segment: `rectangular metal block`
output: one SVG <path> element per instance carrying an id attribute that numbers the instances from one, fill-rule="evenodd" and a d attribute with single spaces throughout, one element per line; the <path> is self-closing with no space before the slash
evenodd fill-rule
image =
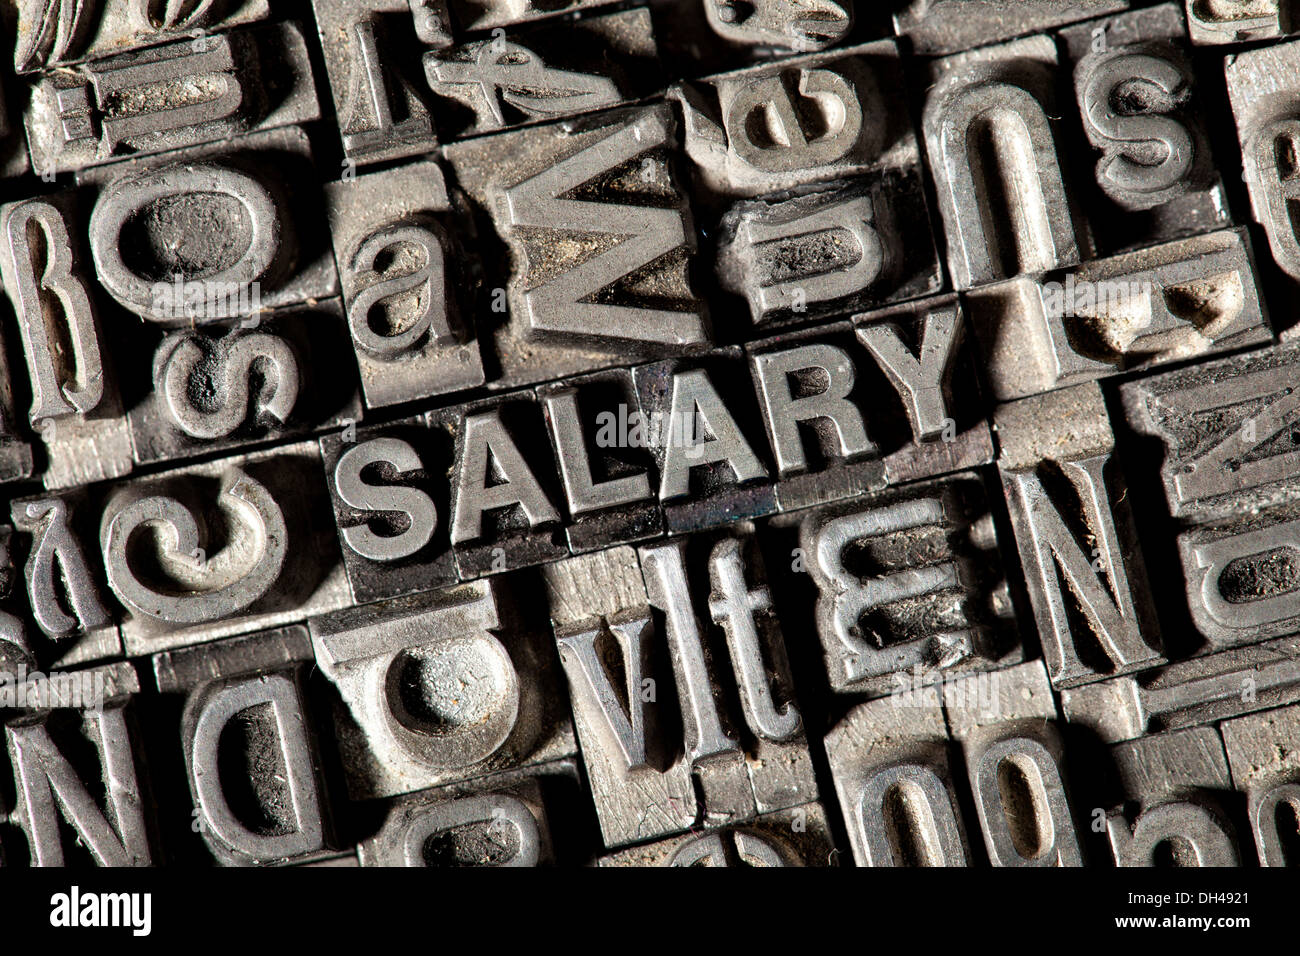
<path id="1" fill-rule="evenodd" d="M 1029 33 L 1041 33 L 1063 24 L 1127 9 L 1129 0 L 1034 0 L 1028 4 L 1021 0 L 912 0 L 893 16 L 895 33 L 908 38 L 915 52 L 922 55 L 951 54 Z"/>
<path id="2" fill-rule="evenodd" d="M 1184 580 L 1188 607 L 1193 624 L 1211 649 L 1220 649 L 1294 633 L 1300 625 L 1300 589 L 1296 588 L 1300 567 L 1300 505 L 1294 504 L 1231 520 L 1220 520 L 1178 534 L 1177 545 Z"/>
<path id="3" fill-rule="evenodd" d="M 1063 742 L 1056 724 L 1058 715 L 1044 662 L 1031 661 L 1006 669 L 943 683 L 944 709 L 951 735 L 960 743 L 986 849 L 992 866 L 1083 866 L 1083 857 L 1076 823 L 1067 792 Z"/>
<path id="4" fill-rule="evenodd" d="M 1062 709 L 1069 723 L 1082 725 L 1106 742 L 1118 742 L 1164 731 L 1179 730 L 1300 701 L 1300 637 L 1287 637 L 1178 662 L 1134 676 L 1122 677 L 1062 691 Z"/>
<path id="5" fill-rule="evenodd" d="M 123 365 L 127 381 L 132 448 L 136 463 L 143 465 L 231 452 L 251 445 L 302 438 L 358 421 L 362 414 L 355 367 L 347 348 L 348 336 L 338 298 L 305 306 L 284 308 L 238 320 L 211 321 L 191 329 L 168 331 L 147 325 L 137 330 Z"/>
<path id="6" fill-rule="evenodd" d="M 1286 707 L 1225 721 L 1220 726 L 1234 785 L 1239 790 L 1245 792 L 1284 780 L 1293 782 L 1300 778 L 1300 750 L 1292 747 L 1300 737 L 1300 705 Z"/>
<path id="7" fill-rule="evenodd" d="M 1300 366 L 1300 345 L 1287 343 L 1140 379 L 1120 386 L 1127 425 L 1137 433 L 1158 439 L 1163 450 L 1160 474 L 1171 514 L 1176 518 L 1201 521 L 1238 514 L 1249 515 L 1295 500 L 1300 489 L 1300 452 L 1289 438 L 1300 419 L 1300 394 L 1292 385 L 1296 368 Z"/>
<path id="8" fill-rule="evenodd" d="M 1205 234 L 1091 262 L 1070 269 L 981 288 L 965 298 L 987 368 L 986 379 L 996 400 L 1004 401 L 1093 380 L 1121 372 L 1271 341 L 1273 337 L 1245 229 L 1241 228 Z"/>
<path id="9" fill-rule="evenodd" d="M 419 63 L 424 43 L 449 44 L 451 26 L 444 3 L 415 0 L 312 0 L 313 12 L 345 155 L 344 168 L 355 175 L 355 166 L 401 159 L 432 152 L 438 145 L 429 105 L 429 93 L 420 74 Z"/>
<path id="10" fill-rule="evenodd" d="M 454 458 L 453 438 L 446 430 L 429 427 L 424 416 L 415 416 L 380 426 L 350 427 L 320 438 L 321 458 L 339 537 L 339 544 L 353 602 L 360 604 L 443 587 L 459 581 L 450 543 L 451 464 Z"/>
<path id="11" fill-rule="evenodd" d="M 808 570 L 817 588 L 815 619 L 832 691 L 879 696 L 905 686 L 913 679 L 935 679 L 997 668 L 1023 660 L 985 487 L 977 473 L 965 472 L 934 481 L 861 497 L 853 501 L 783 515 L 779 521 L 800 526 L 800 570 Z"/>
<path id="12" fill-rule="evenodd" d="M 735 346 L 716 350 L 705 357 L 670 360 L 633 368 L 641 422 L 660 477 L 657 491 L 670 535 L 767 515 L 777 510 L 771 465 L 762 442 L 761 415 L 748 389 L 732 389 L 727 386 L 748 377 L 743 353 Z"/>
<path id="13" fill-rule="evenodd" d="M 614 846 L 699 825 L 726 826 L 816 799 L 817 790 L 801 716 L 795 701 L 785 647 L 751 529 L 734 534 L 722 533 L 642 546 L 639 555 L 624 547 L 573 558 L 542 569 L 552 598 L 552 617 L 606 846 Z M 621 651 L 622 667 L 616 678 L 599 662 L 613 641 Z M 583 596 L 591 586 L 609 596 L 595 605 Z M 670 668 L 677 706 L 672 707 L 664 672 Z M 715 627 L 702 623 L 705 609 Z M 683 740 L 672 739 L 678 726 Z"/>
<path id="14" fill-rule="evenodd" d="M 20 74 L 64 66 L 184 38 L 189 40 L 267 18 L 270 14 L 270 0 L 240 0 L 213 6 L 154 10 L 129 0 L 103 0 L 79 5 L 71 15 L 67 26 L 51 34 L 42 21 L 62 11 L 52 10 L 50 2 L 24 3 L 19 0 L 5 0 L 0 6 L 0 15 L 11 33 L 20 33 L 23 40 L 14 47 L 14 70 Z"/>
<path id="15" fill-rule="evenodd" d="M 969 851 L 959 806 L 949 770 L 948 735 L 937 693 L 878 699 L 855 706 L 825 737 L 825 749 L 857 866 L 968 866 Z M 898 813 L 900 800 L 907 802 L 910 831 L 892 834 L 889 818 Z"/>
<path id="16" fill-rule="evenodd" d="M 13 309 L 26 366 L 31 402 L 27 418 L 43 444 L 46 461 L 41 478 L 47 488 L 55 489 L 120 477 L 132 469 L 129 428 L 122 409 L 117 361 L 109 345 L 92 277 L 95 273 L 83 239 L 87 211 L 77 208 L 74 193 L 62 193 L 0 205 L 0 231 L 5 237 L 0 249 L 0 274 Z"/>
<path id="17" fill-rule="evenodd" d="M 452 237 L 456 234 L 442 169 L 435 161 L 425 161 L 325 184 L 331 235 L 340 278 L 347 319 L 367 407 L 371 409 L 453 393 L 481 385 L 486 378 L 472 319 L 457 291 L 465 286 L 464 250 Z"/>
<path id="18" fill-rule="evenodd" d="M 1111 751 L 1121 786 L 1129 799 L 1145 802 L 1183 793 L 1190 789 L 1228 790 L 1232 785 L 1222 742 L 1217 731 L 1211 726 L 1149 736 L 1114 746 Z"/>
<path id="19" fill-rule="evenodd" d="M 1142 553 L 1101 390 L 1093 382 L 998 406 L 993 416 L 999 443 L 999 470 L 1048 671 L 1055 687 L 1070 687 L 1109 676 L 1131 672 L 1166 662 Z"/>
<path id="20" fill-rule="evenodd" d="M 817 802 L 760 816 L 742 827 L 717 830 L 702 834 L 687 834 L 619 851 L 600 858 L 596 864 L 601 867 L 649 867 L 732 866 L 765 867 L 798 866 L 822 867 L 837 865 L 838 853 L 822 805 Z"/>
<path id="21" fill-rule="evenodd" d="M 1227 55 L 1224 59 L 1224 71 L 1243 161 L 1243 175 L 1250 196 L 1253 217 L 1264 229 L 1274 261 L 1292 280 L 1300 279 L 1300 236 L 1291 215 L 1292 198 L 1295 194 L 1294 174 L 1286 157 L 1300 135 L 1300 41 L 1293 41 Z"/>
<path id="22" fill-rule="evenodd" d="M 666 104 L 609 111 L 450 144 L 443 152 L 475 215 L 484 243 L 494 236 L 509 250 L 500 267 L 487 262 L 491 304 L 478 312 L 480 333 L 491 342 L 498 369 L 490 385 L 505 389 L 626 364 L 634 360 L 703 350 L 712 342 L 705 309 L 691 285 L 689 271 L 696 254 L 696 237 L 690 211 L 676 175 L 677 119 Z M 567 198 L 582 186 L 582 200 Z"/>
<path id="23" fill-rule="evenodd" d="M 1217 45 L 1279 38 L 1293 31 L 1295 22 L 1293 0 L 1184 0 L 1188 29 L 1192 42 L 1198 45 Z"/>
<path id="24" fill-rule="evenodd" d="M 542 406 L 531 389 L 429 413 L 430 428 L 439 429 L 454 440 L 454 461 L 451 484 L 450 535 L 456 569 L 463 580 L 559 559 L 568 555 L 564 532 L 563 497 L 547 437 Z"/>
<path id="25" fill-rule="evenodd" d="M 1092 227 L 1099 249 L 1107 253 L 1231 226 L 1232 220 L 1217 163 L 1211 151 L 1204 100 L 1192 64 L 1183 10 L 1174 2 L 1094 20 L 1061 30 L 1058 35 L 1073 73 L 1075 97 L 1083 134 L 1091 148 L 1092 174 L 1086 193 Z"/>
<path id="26" fill-rule="evenodd" d="M 697 824 L 700 813 L 689 763 L 680 753 L 680 742 L 664 739 L 659 702 L 669 703 L 671 681 L 666 650 L 657 638 L 636 550 L 622 546 L 574 557 L 543 566 L 554 633 L 569 687 L 575 727 L 605 846 L 614 847 L 683 832 Z M 602 655 L 617 661 L 613 667 L 601 663 Z M 616 688 L 620 688 L 627 710 L 623 710 Z"/>
<path id="27" fill-rule="evenodd" d="M 955 288 L 964 290 L 1020 275 L 1069 266 L 1089 257 L 1093 246 L 1077 193 L 1066 190 L 1061 149 L 1063 112 L 1056 102 L 1058 53 L 1052 38 L 1043 34 L 950 56 L 927 63 L 929 82 L 921 121 L 930 171 L 934 179 L 947 245 L 947 260 Z"/>
<path id="28" fill-rule="evenodd" d="M 433 95 L 434 113 L 443 139 L 447 141 L 622 105 L 649 97 L 665 88 L 665 76 L 656 45 L 649 8 L 637 8 L 580 19 L 551 20 L 506 31 L 493 31 L 493 36 L 427 52 L 423 56 L 424 76 Z"/>
<path id="29" fill-rule="evenodd" d="M 175 42 L 55 70 L 37 81 L 25 118 L 32 164 L 37 173 L 70 171 L 128 156 L 162 152 L 319 119 L 320 115 L 305 39 L 298 24 L 285 22 Z"/>
<path id="30" fill-rule="evenodd" d="M 33 713 L 52 710 L 75 710 L 94 711 L 106 706 L 122 704 L 129 698 L 140 693 L 141 687 L 134 663 L 126 661 L 118 661 L 70 671 L 50 672 L 33 671 L 22 666 L 4 671 L 0 683 L 0 707 L 7 712 Z"/>
<path id="31" fill-rule="evenodd" d="M 9 506 L 16 533 L 0 528 L 5 563 L 11 565 L 15 591 L 25 591 L 25 600 L 18 609 L 21 619 L 11 623 L 37 664 L 54 668 L 65 668 L 118 657 L 124 652 L 115 614 L 111 612 L 103 569 L 97 545 L 98 532 L 84 489 L 13 500 Z"/>
<path id="32" fill-rule="evenodd" d="M 812 4 L 794 5 L 781 0 L 758 0 L 742 7 L 723 0 L 708 0 L 702 5 L 708 28 L 732 46 L 762 50 L 766 53 L 785 50 L 804 52 L 822 50 L 841 41 L 854 31 L 855 19 L 853 0 L 822 0 Z M 861 22 L 863 13 L 857 14 L 857 23 Z M 870 36 L 879 31 L 869 28 Z"/>
<path id="33" fill-rule="evenodd" d="M 405 793 L 502 771 L 527 767 L 576 753 L 576 741 L 561 687 L 549 634 L 526 623 L 518 608 L 498 608 L 497 586 L 485 580 L 456 588 L 339 611 L 309 621 L 317 665 L 335 687 L 334 726 L 351 799 L 361 799 Z"/>
<path id="34" fill-rule="evenodd" d="M 202 646 L 187 647 L 155 654 L 151 658 L 156 686 L 160 694 L 186 693 L 208 682 L 293 668 L 296 664 L 314 664 L 314 654 L 309 632 L 304 626 L 294 626 L 250 633 Z"/>
<path id="35" fill-rule="evenodd" d="M 1300 749 L 1295 746 L 1300 737 L 1300 707 L 1293 706 L 1224 722 L 1220 727 L 1234 784 L 1237 790 L 1247 794 L 1249 818 L 1261 866 L 1286 866 L 1295 864 L 1294 821 L 1300 809 Z"/>
<path id="36" fill-rule="evenodd" d="M 671 91 L 684 116 L 685 148 L 694 165 L 696 185 L 710 198 L 758 196 L 864 174 L 884 168 L 905 170 L 919 165 L 919 145 L 902 98 L 902 72 L 897 46 L 891 39 L 788 58 L 679 85 Z M 774 109 L 781 132 L 762 133 L 765 112 Z M 803 93 L 802 101 L 794 95 L 795 88 Z"/>
<path id="37" fill-rule="evenodd" d="M 1124 796 L 1139 807 L 1137 816 L 1130 819 L 1121 806 L 1107 812 L 1108 833 L 1116 863 L 1120 866 L 1178 865 L 1183 866 L 1238 866 L 1240 861 L 1235 830 L 1216 795 L 1231 788 L 1230 777 L 1222 741 L 1214 728 L 1199 728 L 1156 735 L 1112 747 L 1111 753 Z"/>
<path id="38" fill-rule="evenodd" d="M 666 522 L 658 500 L 659 474 L 651 448 L 647 420 L 642 416 L 631 370 L 610 370 L 546 385 L 536 389 L 545 414 L 556 465 L 570 517 L 565 534 L 573 554 L 662 536 Z"/>
<path id="39" fill-rule="evenodd" d="M 245 317 L 285 305 L 323 300 L 339 294 L 338 277 L 330 244 L 326 211 L 307 133 L 297 126 L 249 134 L 231 140 L 83 169 L 76 174 L 90 212 L 90 248 L 100 286 L 129 312 L 169 327 L 188 326 L 198 321 Z M 122 232 L 129 220 L 140 227 L 130 254 L 122 251 Z M 223 264 L 218 274 L 239 277 L 230 281 L 209 279 L 211 261 Z M 243 240 L 233 250 L 220 247 L 228 229 Z M 183 293 L 179 300 L 175 292 L 178 281 Z"/>
<path id="40" fill-rule="evenodd" d="M 972 681 L 953 680 L 944 682 L 941 689 L 945 714 L 950 735 L 956 740 L 974 747 L 985 747 L 989 740 L 1021 726 L 1039 725 L 1058 719 L 1056 704 L 1043 662 L 1035 660 L 979 675 Z"/>
<path id="41" fill-rule="evenodd" d="M 183 648 L 153 655 L 154 680 L 161 695 L 175 699 L 180 708 L 179 736 L 194 812 L 185 838 L 221 866 L 260 866 L 317 861 L 338 855 L 315 728 L 319 724 L 305 690 L 306 672 L 314 661 L 308 629 L 298 626 L 247 634 L 213 644 Z"/>
<path id="42" fill-rule="evenodd" d="M 0 709 L 5 715 L 3 730 L 16 799 L 6 821 L 24 834 L 27 861 L 33 866 L 149 866 L 158 859 L 153 802 L 132 707 L 141 687 L 134 666 L 127 661 L 81 671 L 25 675 L 22 668 L 0 680 Z"/>
<path id="43" fill-rule="evenodd" d="M 537 780 L 509 774 L 464 784 L 444 786 L 400 797 L 388 803 L 379 831 L 359 844 L 356 852 L 362 867 L 524 867 L 552 865 L 556 859 L 547 812 L 546 794 Z"/>
<path id="44" fill-rule="evenodd" d="M 768 330 L 936 293 L 944 287 L 943 271 L 937 257 L 919 165 L 876 171 L 841 187 L 812 187 L 793 198 L 744 200 L 728 208 L 719 225 L 719 252 L 715 268 L 722 288 L 745 299 L 753 326 Z"/>
<path id="45" fill-rule="evenodd" d="M 120 628 L 127 654 L 132 657 L 304 619 L 351 603 L 316 443 L 302 442 L 173 470 L 104 490 L 99 537 L 110 591 L 125 608 Z M 163 533 L 138 533 L 145 521 L 162 522 Z"/>
<path id="46" fill-rule="evenodd" d="M 816 797 L 817 790 L 801 716 L 797 704 L 784 639 L 752 525 L 742 524 L 728 530 L 642 545 L 638 551 L 650 607 L 661 615 L 679 698 L 689 758 L 695 775 L 706 826 L 741 820 L 749 816 L 797 805 Z M 739 701 L 739 707 L 725 705 L 724 701 Z"/>

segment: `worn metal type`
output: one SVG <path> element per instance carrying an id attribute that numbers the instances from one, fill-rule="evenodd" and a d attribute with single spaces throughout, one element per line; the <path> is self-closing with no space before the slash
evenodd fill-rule
<path id="1" fill-rule="evenodd" d="M 1300 12 L 1292 0 L 177 0 L 0 0 L 0 219 L 0 863 L 28 866 L 681 867 L 1300 865 L 1300 216 Z"/>

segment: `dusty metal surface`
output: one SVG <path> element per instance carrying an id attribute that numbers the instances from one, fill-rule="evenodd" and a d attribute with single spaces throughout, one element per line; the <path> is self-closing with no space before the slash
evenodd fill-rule
<path id="1" fill-rule="evenodd" d="M 1300 865 L 1300 355 L 1293 304 L 1300 289 L 1300 21 L 1290 0 L 899 0 L 561 0 L 317 0 L 139 3 L 123 0 L 0 0 L 8 54 L 0 65 L 0 686 L 0 863 L 29 865 L 671 867 Z"/>

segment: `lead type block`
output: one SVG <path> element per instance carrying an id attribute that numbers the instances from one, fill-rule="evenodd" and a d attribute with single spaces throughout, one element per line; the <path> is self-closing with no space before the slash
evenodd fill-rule
<path id="1" fill-rule="evenodd" d="M 1123 677 L 1062 691 L 1062 709 L 1068 721 L 1087 728 L 1104 742 L 1118 742 L 1164 731 L 1184 729 L 1300 701 L 1300 638 L 1287 637 L 1182 661 L 1133 676 Z"/>
<path id="2" fill-rule="evenodd" d="M 717 197 L 753 196 L 795 189 L 822 181 L 847 178 L 887 167 L 907 167 L 919 164 L 919 147 L 905 109 L 899 107 L 902 82 L 897 46 L 892 41 L 884 40 L 860 46 L 786 59 L 675 87 L 671 93 L 684 115 L 685 144 L 700 185 Z"/>
<path id="3" fill-rule="evenodd" d="M 3 729 L 13 773 L 17 802 L 9 818 L 25 835 L 32 865 L 58 867 L 91 861 L 101 867 L 148 866 L 156 861 L 153 821 L 145 809 L 151 802 L 133 716 L 129 711 L 141 685 L 133 665 L 125 661 L 92 669 L 27 677 L 6 673 L 0 707 L 9 713 Z M 86 753 L 93 752 L 94 775 L 86 780 Z"/>
<path id="4" fill-rule="evenodd" d="M 596 865 L 603 867 L 777 867 L 804 866 L 821 867 L 833 865 L 837 854 L 823 807 L 818 802 L 760 816 L 745 826 L 720 829 L 701 834 L 687 834 L 616 852 L 600 858 Z"/>
<path id="5" fill-rule="evenodd" d="M 53 71 L 38 81 L 25 117 L 33 168 L 51 173 L 73 170 L 127 156 L 171 150 L 319 119 L 320 113 L 304 36 L 296 23 L 280 23 L 158 46 Z"/>
<path id="6" fill-rule="evenodd" d="M 1063 741 L 1056 725 L 1058 715 L 1044 663 L 1033 661 L 973 678 L 943 683 L 943 704 L 951 734 L 960 743 L 989 859 L 994 866 L 1083 866 L 1083 857 L 1065 782 Z M 978 685 L 987 681 L 988 694 Z"/>
<path id="7" fill-rule="evenodd" d="M 468 784 L 444 786 L 392 800 L 378 833 L 359 844 L 358 855 L 361 866 L 450 867 L 532 867 L 553 864 L 554 855 L 543 790 L 535 779 L 511 779 L 509 775 Z"/>
<path id="8" fill-rule="evenodd" d="M 938 292 L 944 283 L 930 227 L 919 166 L 881 171 L 839 187 L 810 187 L 793 198 L 747 200 L 732 207 L 721 220 L 717 270 L 720 282 L 728 291 L 745 296 L 754 326 L 772 328 Z"/>
<path id="9" fill-rule="evenodd" d="M 448 140 L 609 108 L 644 98 L 663 89 L 664 82 L 648 8 L 643 7 L 605 15 L 547 23 L 515 31 L 497 33 L 491 38 L 424 53 L 424 74 L 436 100 L 435 114 Z"/>
<path id="10" fill-rule="evenodd" d="M 347 339 L 340 302 L 334 299 L 311 306 L 280 309 L 241 320 L 210 321 L 189 329 L 167 331 L 147 326 L 138 331 L 133 344 L 139 352 L 136 362 L 127 364 L 134 387 L 143 393 L 128 411 L 134 458 L 141 465 L 233 451 L 249 445 L 305 437 L 359 420 L 361 411 L 354 364 L 348 354 Z"/>
<path id="11" fill-rule="evenodd" d="M 466 579 L 505 571 L 567 556 L 564 532 L 563 500 L 547 439 L 542 407 L 531 389 L 429 414 L 430 425 L 454 436 L 455 450 L 451 496 L 450 537 L 459 577 Z"/>
<path id="12" fill-rule="evenodd" d="M 1293 0 L 1184 0 L 1189 34 L 1193 43 L 1200 45 L 1215 45 L 1247 42 L 1281 37 L 1291 32 L 1295 25 Z"/>
<path id="13" fill-rule="evenodd" d="M 780 521 L 799 522 L 801 560 L 817 585 L 816 625 L 833 691 L 880 695 L 909 682 L 914 674 L 953 675 L 988 669 L 1022 660 L 985 488 L 976 474 L 967 472 L 900 490 L 860 497 L 855 501 L 793 513 Z"/>
<path id="14" fill-rule="evenodd" d="M 803 51 L 824 49 L 843 39 L 852 29 L 854 22 L 854 0 L 760 0 L 750 3 L 743 3 L 736 0 L 699 0 L 703 3 L 709 25 L 719 36 L 738 45 L 779 48 Z"/>
<path id="15" fill-rule="evenodd" d="M 1019 0 L 910 0 L 893 18 L 896 33 L 909 39 L 915 52 L 926 55 L 956 53 L 1023 34 L 1042 33 L 1056 26 L 1127 9 L 1129 0 L 1035 0 L 1031 4 Z"/>
<path id="16" fill-rule="evenodd" d="M 21 565 L 20 579 L 25 585 L 28 609 L 25 619 L 35 624 L 44 639 L 37 637 L 30 626 L 25 627 L 28 644 L 37 662 L 57 667 L 66 667 L 116 657 L 122 653 L 122 644 L 113 613 L 106 602 L 107 591 L 85 492 L 73 491 L 12 501 L 10 516 L 20 533 L 9 540 L 8 557 Z"/>
<path id="17" fill-rule="evenodd" d="M 1249 192 L 1254 219 L 1264 228 L 1275 263 L 1291 278 L 1300 281 L 1300 239 L 1290 210 L 1298 194 L 1294 167 L 1287 157 L 1293 155 L 1300 138 L 1300 106 L 1296 106 L 1300 90 L 1300 40 L 1228 55 L 1224 62 L 1225 76 L 1242 153 L 1243 175 Z"/>
<path id="18" fill-rule="evenodd" d="M 682 831 L 696 825 L 722 827 L 817 798 L 801 715 L 794 700 L 783 640 L 750 533 L 742 536 L 724 534 L 644 546 L 638 552 L 618 547 L 547 566 L 544 571 L 550 595 L 553 628 L 573 700 L 575 720 L 606 846 L 612 847 Z M 675 687 L 678 708 L 670 706 L 670 686 Z M 704 609 L 716 627 L 701 624 Z M 678 726 L 684 739 L 672 739 Z"/>
<path id="19" fill-rule="evenodd" d="M 921 124 L 947 240 L 947 259 L 956 289 L 963 290 L 1019 275 L 1072 265 L 1089 256 L 1092 244 L 1085 222 L 1066 187 L 1060 154 L 1059 112 L 1054 92 L 1058 58 L 1054 43 L 1049 36 L 1036 36 L 939 59 L 929 65 L 930 81 Z"/>
<path id="20" fill-rule="evenodd" d="M 492 385 L 505 388 L 626 364 L 634 356 L 661 356 L 705 349 L 712 339 L 703 304 L 690 286 L 689 268 L 697 247 L 693 224 L 674 172 L 677 139 L 676 120 L 667 104 L 611 111 L 452 144 L 443 151 L 462 190 L 509 250 L 503 276 L 505 299 L 494 289 L 491 311 L 480 315 L 482 336 L 491 336 L 500 373 Z"/>
<path id="21" fill-rule="evenodd" d="M 158 690 L 165 695 L 184 695 L 180 734 L 197 832 L 219 866 L 273 865 L 331 855 L 332 833 L 313 721 L 304 690 L 304 670 L 313 663 L 312 646 L 305 626 L 249 634 L 218 643 L 156 654 L 152 660 Z"/>
<path id="22" fill-rule="evenodd" d="M 449 219 L 451 208 L 441 167 L 433 160 L 326 184 L 331 236 L 341 282 L 347 322 L 367 407 L 372 409 L 456 392 L 484 384 L 484 371 L 474 326 L 457 291 L 464 284 L 463 253 Z"/>
<path id="23" fill-rule="evenodd" d="M 1149 377 L 1120 386 L 1124 410 L 1130 429 L 1161 441 L 1164 457 L 1159 470 L 1171 515 L 1189 521 L 1250 514 L 1295 500 L 1300 490 L 1300 449 L 1289 439 L 1300 419 L 1300 392 L 1291 385 L 1300 359 L 1300 345 L 1284 344 Z"/>
<path id="24" fill-rule="evenodd" d="M 76 177 L 94 202 L 89 221 L 90 250 L 100 286 L 129 312 L 168 327 L 188 326 L 198 321 L 248 317 L 263 310 L 338 295 L 338 277 L 328 239 L 329 233 L 309 141 L 303 129 L 292 127 L 83 170 Z"/>
<path id="25" fill-rule="evenodd" d="M 1083 131 L 1094 152 L 1093 178 L 1098 190 L 1089 194 L 1102 204 L 1090 217 L 1100 248 L 1122 249 L 1220 228 L 1232 224 L 1222 183 L 1207 137 L 1201 99 L 1189 55 L 1183 11 L 1174 3 L 1078 24 L 1059 32 L 1073 70 L 1075 96 Z"/>
<path id="26" fill-rule="evenodd" d="M 310 620 L 317 664 L 339 692 L 333 722 L 352 799 L 399 794 L 574 755 L 576 745 L 547 633 L 530 630 L 515 613 L 502 615 L 494 585 L 485 580 L 430 594 L 347 609 Z"/>
<path id="27" fill-rule="evenodd" d="M 967 866 L 970 856 L 961 812 L 949 773 L 948 736 L 938 696 L 921 695 L 878 699 L 854 707 L 825 737 L 826 753 L 857 866 L 878 867 L 921 866 Z"/>
<path id="28" fill-rule="evenodd" d="M 1272 335 L 1246 232 L 1241 228 L 1210 233 L 1091 262 L 1070 269 L 985 287 L 969 294 L 966 301 L 987 367 L 986 378 L 997 400 L 1014 399 L 1131 370 L 1271 341 Z"/>
<path id="29" fill-rule="evenodd" d="M 350 604 L 316 444 L 304 442 L 171 471 L 107 490 L 100 518 L 99 542 L 111 594 L 127 609 L 120 627 L 129 657 L 267 627 L 274 627 Z"/>
<path id="30" fill-rule="evenodd" d="M 1300 707 L 1292 706 L 1225 722 L 1220 725 L 1233 782 L 1237 790 L 1247 794 L 1247 810 L 1261 866 L 1286 866 L 1295 864 L 1295 821 L 1300 815 L 1300 750 L 1294 746 L 1300 738 Z"/>
<path id="31" fill-rule="evenodd" d="M 92 272 L 81 236 L 85 223 L 70 193 L 0 205 L 0 274 L 16 318 L 32 396 L 27 419 L 40 436 L 47 458 L 42 478 L 47 488 L 55 489 L 120 477 L 132 469 L 129 425 L 123 413 L 117 364 L 113 360 L 91 282 Z"/>
<path id="32" fill-rule="evenodd" d="M 1140 551 L 1126 484 L 1114 452 L 1114 440 L 1101 391 L 1095 384 L 1086 384 L 999 406 L 994 414 L 999 443 L 999 469 L 1047 667 L 1054 687 L 1068 687 L 1165 663 L 1144 560 Z"/>
<path id="33" fill-rule="evenodd" d="M 565 532 L 573 554 L 653 538 L 663 534 L 665 522 L 658 498 L 659 473 L 651 446 L 648 418 L 642 414 L 630 370 L 611 370 L 540 387 L 537 391 L 544 409 L 554 455 L 571 520 Z"/>
<path id="34" fill-rule="evenodd" d="M 96 0 L 66 9 L 56 0 L 8 0 L 0 5 L 0 15 L 20 39 L 15 45 L 14 70 L 21 74 L 53 68 L 182 38 L 191 39 L 269 17 L 270 0 L 235 0 L 229 3 L 167 4 L 160 8 L 126 0 Z M 57 29 L 49 22 L 58 15 Z"/>
<path id="35" fill-rule="evenodd" d="M 430 96 L 417 69 L 423 43 L 442 47 L 451 43 L 449 17 L 443 0 L 312 0 L 313 11 L 345 156 L 345 167 L 390 161 L 432 152 L 438 145 L 428 101 Z"/>
<path id="36" fill-rule="evenodd" d="M 452 436 L 442 428 L 430 428 L 422 415 L 381 426 L 345 430 L 320 439 L 321 457 L 339 536 L 339 544 L 353 601 L 358 604 L 439 588 L 459 581 L 451 549 L 450 470 L 454 455 Z"/>
<path id="37" fill-rule="evenodd" d="M 1132 817 L 1120 806 L 1107 812 L 1106 823 L 1116 865 L 1124 867 L 1148 867 L 1168 864 L 1170 857 L 1176 866 L 1231 867 L 1241 865 L 1235 832 L 1216 797 L 1231 788 L 1228 766 L 1218 732 L 1212 728 L 1198 728 L 1179 732 L 1156 735 L 1112 747 L 1111 752 L 1125 799 L 1138 805 L 1137 817 Z"/>
<path id="38" fill-rule="evenodd" d="M 747 391 L 728 388 L 728 382 L 741 381 L 746 374 L 739 348 L 716 349 L 705 358 L 670 360 L 633 369 L 641 420 L 660 475 L 658 494 L 669 533 L 695 530 L 768 514 L 777 509 L 768 458 L 763 448 L 758 411 Z"/>

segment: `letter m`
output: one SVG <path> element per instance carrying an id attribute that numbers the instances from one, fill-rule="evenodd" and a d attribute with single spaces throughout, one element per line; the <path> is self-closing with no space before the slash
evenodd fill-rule
<path id="1" fill-rule="evenodd" d="M 567 158 L 504 191 L 504 203 L 512 230 L 559 232 L 596 251 L 584 253 L 575 264 L 555 274 L 554 266 L 545 270 L 549 276 L 521 293 L 528 322 L 534 333 L 620 341 L 633 340 L 673 347 L 707 342 L 704 321 L 698 312 L 615 304 L 600 294 L 611 286 L 657 262 L 687 243 L 686 223 L 681 209 L 573 198 L 570 194 L 596 179 L 613 173 L 649 150 L 671 145 L 668 113 L 650 109 Z M 530 263 L 530 273 L 543 273 L 541 264 Z M 561 243 L 551 241 L 545 245 L 553 249 Z"/>

